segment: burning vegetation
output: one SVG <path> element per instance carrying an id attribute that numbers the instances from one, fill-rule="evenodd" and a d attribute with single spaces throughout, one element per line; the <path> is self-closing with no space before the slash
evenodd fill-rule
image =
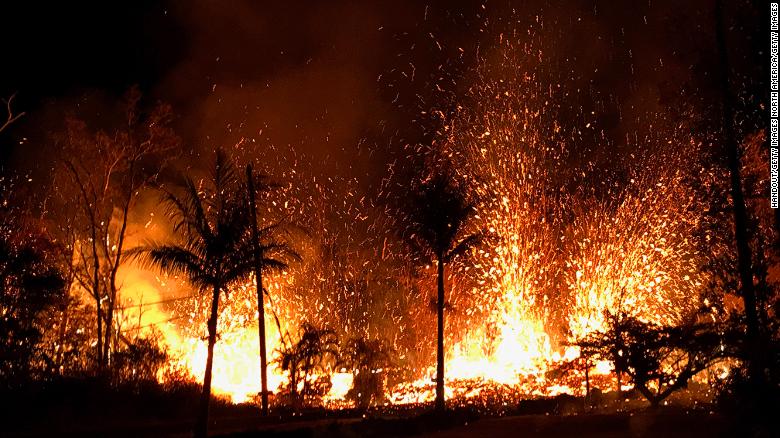
<path id="1" fill-rule="evenodd" d="M 631 403 L 656 407 L 677 397 L 684 406 L 709 408 L 753 395 L 768 405 L 778 401 L 778 217 L 767 206 L 766 136 L 748 122 L 730 134 L 706 124 L 710 113 L 670 107 L 646 116 L 646 129 L 627 135 L 620 152 L 598 124 L 597 111 L 573 113 L 566 103 L 579 87 L 550 73 L 544 52 L 534 44 L 545 26 L 539 17 L 528 29 L 486 22 L 480 29 L 487 36 L 465 70 L 462 57 L 441 66 L 415 120 L 429 141 L 403 144 L 372 187 L 352 177 L 324 173 L 316 156 L 263 143 L 261 134 L 217 147 L 193 160 L 176 131 L 172 106 L 147 103 L 135 87 L 125 95 L 119 110 L 92 120 L 73 114 L 49 140 L 58 146 L 50 179 L 39 187 L 22 173 L 2 177 L 0 191 L 0 322 L 2 329 L 0 380 L 4 391 L 19 392 L 28 385 L 82 379 L 138 394 L 152 387 L 185 393 L 197 417 L 196 434 L 206 436 L 209 415 L 232 403 L 259 406 L 263 415 L 326 409 L 388 412 L 432 404 L 439 410 L 467 407 L 507 413 L 521 401 L 566 396 L 583 400 L 575 410 L 628 409 Z M 730 147 L 738 158 L 736 167 L 721 158 Z M 7 128 L 18 119 L 9 102 Z"/>

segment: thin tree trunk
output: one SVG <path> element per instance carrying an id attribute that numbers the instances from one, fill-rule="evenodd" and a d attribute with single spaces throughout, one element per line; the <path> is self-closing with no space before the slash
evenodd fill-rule
<path id="1" fill-rule="evenodd" d="M 212 375 L 214 346 L 216 341 L 219 297 L 221 287 L 215 285 L 212 299 L 211 312 L 208 323 L 208 341 L 207 358 L 202 391 L 194 435 L 197 438 L 206 438 L 208 431 L 208 422 Z"/>
<path id="2" fill-rule="evenodd" d="M 109 298 L 108 307 L 106 315 L 105 344 L 104 342 L 104 363 L 110 366 L 110 357 L 114 315 L 118 293 L 118 288 L 116 283 L 118 270 L 121 265 L 121 260 L 128 222 L 129 211 L 132 198 L 132 191 L 127 196 L 126 200 L 123 206 L 122 223 L 117 237 L 116 250 L 115 256 L 113 260 L 109 257 L 110 250 L 107 246 L 105 249 L 107 258 L 111 264 L 111 269 L 109 281 Z M 131 163 L 130 172 L 132 172 L 133 166 Z"/>
<path id="3" fill-rule="evenodd" d="M 61 348 L 57 352 L 56 367 L 57 365 L 57 374 L 62 375 L 63 370 L 63 366 L 65 358 L 65 335 L 67 331 L 67 326 L 69 322 L 69 312 L 70 306 L 66 304 L 66 307 L 62 310 L 61 321 L 59 326 L 58 341 Z"/>
<path id="4" fill-rule="evenodd" d="M 308 371 L 311 367 L 309 359 L 306 359 L 304 365 L 306 370 L 303 375 L 302 390 L 300 394 L 301 406 L 306 406 L 306 398 L 309 392 L 309 371 Z"/>
<path id="5" fill-rule="evenodd" d="M 621 345 L 625 345 L 622 335 L 622 312 L 621 314 L 623 294 L 626 290 L 622 289 L 620 297 L 621 303 L 618 307 L 618 310 L 614 316 L 612 316 L 614 327 L 614 336 L 615 348 L 613 358 L 613 362 L 616 375 L 616 392 L 618 400 L 622 398 L 622 367 L 620 359 L 619 352 L 621 349 Z"/>
<path id="6" fill-rule="evenodd" d="M 654 410 L 658 408 L 661 402 L 665 397 L 663 397 L 659 394 L 655 394 L 646 386 L 644 384 L 640 385 L 636 385 L 636 389 L 641 393 L 650 404 L 652 409 Z"/>
<path id="7" fill-rule="evenodd" d="M 292 400 L 293 405 L 295 409 L 299 408 L 298 392 L 297 387 L 298 389 L 298 381 L 297 366 L 298 366 L 297 362 L 294 362 L 294 366 L 291 366 L 290 373 L 290 392 Z"/>
<path id="8" fill-rule="evenodd" d="M 99 276 L 100 266 L 100 262 L 97 249 L 97 229 L 98 223 L 91 202 L 84 184 L 81 179 L 78 172 L 72 162 L 66 160 L 66 164 L 72 173 L 81 193 L 86 216 L 89 218 L 91 235 L 91 246 L 93 261 L 93 279 L 92 292 L 96 302 L 97 346 L 97 362 L 98 368 L 102 374 L 103 369 L 102 356 L 102 317 Z M 97 209 L 97 202 L 94 202 L 94 208 Z M 85 260 L 85 270 L 86 268 L 86 258 Z"/>
<path id="9" fill-rule="evenodd" d="M 102 319 L 99 274 L 99 262 L 97 250 L 96 235 L 94 227 L 96 226 L 93 219 L 92 229 L 93 227 L 92 238 L 93 266 L 93 292 L 96 300 L 97 336 L 97 356 L 98 368 L 102 373 L 103 367 L 102 352 Z"/>
<path id="10" fill-rule="evenodd" d="M 437 363 L 436 386 L 436 399 L 435 406 L 436 410 L 441 411 L 445 409 L 444 380 L 444 344 L 443 340 L 444 336 L 444 267 L 443 256 L 439 255 L 437 260 L 438 266 L 437 318 Z"/>
<path id="11" fill-rule="evenodd" d="M 258 309 L 258 325 L 261 375 L 261 409 L 263 417 L 268 415 L 267 361 L 265 322 L 262 271 L 262 259 L 263 255 L 260 249 L 257 225 L 255 198 L 255 191 L 251 164 L 248 164 L 246 170 L 247 177 L 249 206 L 251 215 L 251 227 L 254 250 L 255 274 Z"/>
<path id="12" fill-rule="evenodd" d="M 107 304 L 106 313 L 106 318 L 104 334 L 103 353 L 103 362 L 106 366 L 110 366 L 110 358 L 109 360 L 110 353 L 111 337 L 113 324 L 114 302 L 115 297 L 113 293 L 110 293 L 109 299 Z"/>
<path id="13" fill-rule="evenodd" d="M 730 177 L 734 216 L 734 225 L 738 264 L 747 327 L 749 368 L 750 378 L 756 385 L 760 382 L 762 373 L 761 354 L 759 344 L 760 335 L 757 315 L 755 289 L 753 284 L 752 257 L 748 232 L 748 220 L 741 179 L 740 151 L 735 136 L 733 128 L 733 105 L 729 85 L 729 73 L 730 69 L 724 32 L 723 13 L 723 0 L 716 0 L 715 12 L 716 24 L 716 37 L 720 61 L 720 84 L 722 96 L 722 121 L 723 137 L 726 147 Z"/>
<path id="14" fill-rule="evenodd" d="M 588 402 L 590 397 L 590 379 L 589 377 L 590 365 L 589 361 L 586 361 L 585 366 L 585 398 L 586 406 Z"/>

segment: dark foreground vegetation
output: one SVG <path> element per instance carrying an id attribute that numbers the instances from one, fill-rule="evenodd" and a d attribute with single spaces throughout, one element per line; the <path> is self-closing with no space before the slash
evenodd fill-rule
<path id="1" fill-rule="evenodd" d="M 101 379 L 91 378 L 69 378 L 44 382 L 37 382 L 18 389 L 4 391 L 1 403 L 0 419 L 11 436 L 50 436 L 55 433 L 72 436 L 91 435 L 105 436 L 119 434 L 126 436 L 155 435 L 191 429 L 193 416 L 198 403 L 201 386 L 195 383 L 180 383 L 164 385 L 151 381 L 128 384 L 112 385 Z M 224 400 L 214 399 L 211 406 L 215 414 L 223 416 L 256 414 L 256 408 L 247 406 L 238 406 Z"/>

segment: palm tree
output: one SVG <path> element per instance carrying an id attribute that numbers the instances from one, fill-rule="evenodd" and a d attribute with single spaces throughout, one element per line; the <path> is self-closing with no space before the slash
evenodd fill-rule
<path id="1" fill-rule="evenodd" d="M 180 238 L 175 242 L 162 244 L 153 242 L 144 247 L 135 249 L 132 254 L 145 263 L 167 273 L 184 275 L 192 286 L 200 292 L 211 292 L 211 306 L 207 324 L 208 332 L 208 345 L 206 366 L 200 403 L 194 432 L 196 437 L 205 437 L 207 433 L 214 347 L 217 337 L 217 323 L 220 293 L 225 292 L 230 285 L 247 277 L 253 268 L 251 255 L 253 247 L 249 232 L 250 221 L 241 184 L 232 164 L 222 151 L 217 151 L 214 171 L 209 187 L 198 188 L 192 178 L 186 178 L 179 196 L 169 191 L 164 197 L 169 215 L 174 224 L 173 231 Z"/>
<path id="2" fill-rule="evenodd" d="M 285 343 L 278 351 L 277 362 L 282 370 L 288 372 L 289 378 L 288 382 L 291 401 L 295 408 L 299 408 L 312 398 L 323 395 L 316 387 L 312 389 L 312 374 L 317 373 L 321 376 L 328 373 L 335 362 L 338 355 L 338 340 L 334 331 L 329 329 L 320 329 L 309 323 L 304 322 L 301 327 L 300 339 L 295 343 L 291 342 L 289 346 Z M 298 384 L 302 382 L 302 388 L 299 393 Z"/>
<path id="3" fill-rule="evenodd" d="M 445 266 L 454 258 L 472 248 L 483 238 L 482 231 L 470 234 L 464 232 L 465 225 L 475 212 L 474 205 L 467 198 L 462 188 L 457 183 L 448 169 L 440 170 L 421 182 L 410 192 L 406 206 L 408 223 L 407 235 L 409 241 L 414 249 L 424 255 L 434 257 L 437 265 L 437 348 L 436 399 L 436 410 L 444 410 L 444 349 L 443 345 L 444 329 L 445 281 Z"/>
<path id="4" fill-rule="evenodd" d="M 264 182 L 262 175 L 257 182 L 250 163 L 246 168 L 247 189 L 253 256 L 258 308 L 258 323 L 261 377 L 261 407 L 263 417 L 268 415 L 267 361 L 264 302 L 263 295 L 268 292 L 263 287 L 263 272 L 282 270 L 288 268 L 287 260 L 292 259 L 299 260 L 300 256 L 285 243 L 273 238 L 281 225 L 275 224 L 258 229 L 256 202 L 256 187 L 262 192 L 270 189 L 274 186 Z"/>

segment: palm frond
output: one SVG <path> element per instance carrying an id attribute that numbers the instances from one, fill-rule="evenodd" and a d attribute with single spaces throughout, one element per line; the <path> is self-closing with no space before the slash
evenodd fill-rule
<path id="1" fill-rule="evenodd" d="M 413 188 L 407 196 L 404 208 L 407 225 L 404 235 L 408 237 L 411 249 L 424 252 L 431 251 L 442 257 L 447 254 L 457 245 L 456 240 L 475 212 L 474 204 L 470 202 L 462 187 L 457 183 L 451 172 L 446 169 L 439 169 L 436 173 L 421 181 Z"/>
<path id="2" fill-rule="evenodd" d="M 178 273 L 184 275 L 189 282 L 200 289 L 209 286 L 213 279 L 213 277 L 205 265 L 203 259 L 186 248 L 180 246 L 151 243 L 153 244 L 133 248 L 128 251 L 128 257 L 140 263 L 143 267 L 156 269 L 165 273 Z"/>
<path id="3" fill-rule="evenodd" d="M 453 259 L 480 245 L 485 239 L 485 233 L 479 232 L 470 235 L 463 239 L 453 248 L 447 253 L 446 253 L 444 261 L 448 263 Z"/>

